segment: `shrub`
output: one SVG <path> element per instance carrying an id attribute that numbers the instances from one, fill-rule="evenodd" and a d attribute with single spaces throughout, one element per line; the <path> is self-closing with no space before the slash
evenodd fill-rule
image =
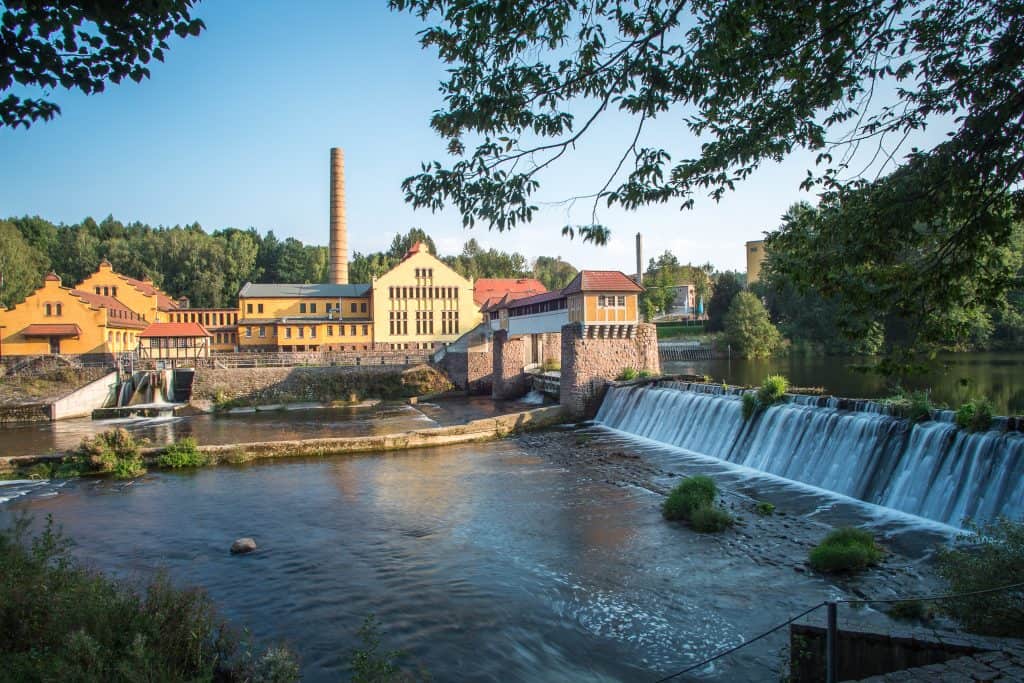
<path id="1" fill-rule="evenodd" d="M 756 395 L 752 393 L 744 393 L 742 396 L 742 414 L 744 420 L 749 420 L 757 411 L 760 406 L 760 404 Z"/>
<path id="2" fill-rule="evenodd" d="M 81 473 L 90 472 L 108 472 L 120 479 L 136 478 L 145 472 L 137 444 L 131 434 L 122 428 L 107 431 L 90 438 L 83 439 L 75 457 L 71 464 Z"/>
<path id="3" fill-rule="evenodd" d="M 167 447 L 157 459 L 158 466 L 173 469 L 189 467 L 201 467 L 207 464 L 208 458 L 198 450 L 195 438 L 187 437 Z"/>
<path id="4" fill-rule="evenodd" d="M 904 418 L 913 423 L 930 420 L 932 407 L 928 393 L 922 391 L 907 393 L 901 392 L 892 397 L 879 401 L 884 404 L 890 406 L 893 415 Z"/>
<path id="5" fill-rule="evenodd" d="M 734 523 L 733 517 L 726 510 L 710 505 L 706 505 L 697 508 L 691 512 L 689 521 L 692 528 L 699 533 L 714 533 L 723 531 L 731 527 Z"/>
<path id="6" fill-rule="evenodd" d="M 771 375 L 766 377 L 761 386 L 757 392 L 757 398 L 761 405 L 766 407 L 784 401 L 785 394 L 789 387 L 788 379 L 781 375 Z"/>
<path id="7" fill-rule="evenodd" d="M 882 557 L 882 551 L 876 544 L 871 534 L 861 529 L 847 527 L 834 530 L 817 546 L 810 551 L 809 559 L 811 566 L 819 572 L 833 573 L 858 571 L 877 563 Z"/>
<path id="8" fill-rule="evenodd" d="M 986 431 L 990 428 L 993 416 L 992 405 L 985 398 L 967 402 L 960 406 L 956 413 L 955 418 L 956 424 L 962 429 L 972 432 Z"/>
<path id="9" fill-rule="evenodd" d="M 650 371 L 645 369 L 640 371 L 637 376 L 638 378 L 643 379 L 654 377 L 656 375 Z"/>
<path id="10" fill-rule="evenodd" d="M 732 299 L 724 320 L 725 338 L 735 351 L 746 357 L 757 358 L 770 356 L 780 345 L 782 340 L 781 335 L 770 319 L 768 313 L 760 299 L 751 292 L 741 291 Z"/>
<path id="11" fill-rule="evenodd" d="M 625 367 L 620 373 L 617 378 L 618 381 L 629 381 L 637 378 L 638 374 L 637 369 L 630 367 Z"/>
<path id="12" fill-rule="evenodd" d="M 772 516 L 775 510 L 775 505 L 769 502 L 760 501 L 756 503 L 755 508 L 756 513 L 762 516 Z"/>
<path id="13" fill-rule="evenodd" d="M 227 623 L 219 618 L 211 601 L 201 590 L 175 588 L 165 575 L 158 575 L 142 590 L 79 566 L 69 555 L 69 544 L 49 519 L 40 535 L 29 537 L 29 518 L 19 517 L 10 528 L 0 531 L 0 626 L 0 659 L 3 663 L 3 680 L 76 680 L 80 681 L 177 680 L 256 680 L 260 670 L 251 666 L 237 649 L 237 640 Z M 277 677 L 279 683 L 298 679 Z"/>
<path id="14" fill-rule="evenodd" d="M 715 483 L 709 476 L 698 475 L 686 479 L 676 486 L 669 494 L 662 506 L 663 517 L 668 520 L 689 520 L 692 512 L 699 508 L 711 506 L 717 494 L 717 487 Z"/>
<path id="15" fill-rule="evenodd" d="M 1024 582 L 1024 522 L 1001 519 L 982 525 L 969 525 L 970 533 L 965 537 L 972 545 L 950 549 L 941 549 L 937 556 L 938 574 L 948 582 L 951 592 L 962 593 L 984 590 Z M 939 607 L 956 619 L 966 630 L 987 635 L 1004 636 L 1018 636 L 1024 632 L 1024 592 L 1019 589 L 965 597 L 939 602 Z"/>
<path id="16" fill-rule="evenodd" d="M 908 600 L 896 602 L 892 604 L 886 612 L 892 618 L 903 621 L 923 621 L 930 620 L 934 615 L 934 610 L 929 602 L 920 600 Z"/>
<path id="17" fill-rule="evenodd" d="M 351 683 L 381 683 L 400 680 L 401 671 L 397 663 L 398 659 L 404 656 L 403 651 L 382 651 L 380 628 L 374 616 L 370 615 L 366 617 L 357 634 L 361 642 L 361 646 L 352 650 L 349 657 L 352 674 Z"/>
<path id="18" fill-rule="evenodd" d="M 122 458 L 117 460 L 111 473 L 115 479 L 134 479 L 146 473 L 146 469 L 142 462 L 141 458 Z"/>

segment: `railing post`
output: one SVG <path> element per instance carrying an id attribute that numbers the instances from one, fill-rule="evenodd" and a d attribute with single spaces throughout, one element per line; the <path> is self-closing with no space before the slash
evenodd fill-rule
<path id="1" fill-rule="evenodd" d="M 827 623 L 826 646 L 826 683 L 837 683 L 838 679 L 838 640 L 837 617 L 837 603 L 833 601 L 827 602 Z"/>

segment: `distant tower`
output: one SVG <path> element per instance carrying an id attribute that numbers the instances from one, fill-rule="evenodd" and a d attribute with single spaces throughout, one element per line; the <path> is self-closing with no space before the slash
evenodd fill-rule
<path id="1" fill-rule="evenodd" d="M 642 256 L 642 235 L 638 232 L 636 235 L 636 281 L 638 284 L 642 284 L 643 275 Z"/>
<path id="2" fill-rule="evenodd" d="M 344 170 L 344 159 L 343 150 L 339 148 L 331 148 L 330 153 L 330 229 L 329 252 L 329 282 L 333 284 L 348 284 L 347 249 L 347 237 Z"/>

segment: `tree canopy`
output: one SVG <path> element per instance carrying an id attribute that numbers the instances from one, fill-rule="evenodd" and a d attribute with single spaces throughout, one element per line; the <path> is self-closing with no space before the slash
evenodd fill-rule
<path id="1" fill-rule="evenodd" d="M 27 127 L 39 120 L 49 120 L 60 113 L 60 107 L 51 98 L 51 91 L 58 87 L 90 94 L 102 92 L 108 82 L 119 83 L 127 77 L 137 82 L 150 76 L 149 64 L 151 60 L 163 61 L 173 33 L 182 38 L 199 35 L 206 25 L 191 14 L 197 0 L 110 0 L 33 2 L 22 0 L 4 0 L 0 6 L 0 94 L 8 92 L 0 101 L 0 126 Z M 40 97 L 32 97 L 32 88 L 39 91 Z M 16 86 L 28 91 L 10 92 Z"/>
<path id="2" fill-rule="evenodd" d="M 735 351 L 749 358 L 760 358 L 770 356 L 778 347 L 782 340 L 780 333 L 771 322 L 767 311 L 758 297 L 749 291 L 740 291 L 733 299 L 725 316 L 725 338 Z"/>

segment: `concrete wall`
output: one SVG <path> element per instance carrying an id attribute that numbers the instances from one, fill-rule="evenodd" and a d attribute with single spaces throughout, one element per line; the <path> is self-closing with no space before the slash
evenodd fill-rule
<path id="1" fill-rule="evenodd" d="M 50 419 L 54 420 L 90 416 L 94 410 L 110 404 L 113 400 L 116 394 L 118 374 L 113 372 L 78 389 L 64 397 L 53 402 L 50 411 Z"/>
<path id="2" fill-rule="evenodd" d="M 561 336 L 561 371 L 560 402 L 571 416 L 579 418 L 594 415 L 606 390 L 606 381 L 616 379 L 626 367 L 657 374 L 661 371 L 655 325 L 641 324 L 633 326 L 617 325 L 583 326 L 577 322 L 564 326 Z"/>

